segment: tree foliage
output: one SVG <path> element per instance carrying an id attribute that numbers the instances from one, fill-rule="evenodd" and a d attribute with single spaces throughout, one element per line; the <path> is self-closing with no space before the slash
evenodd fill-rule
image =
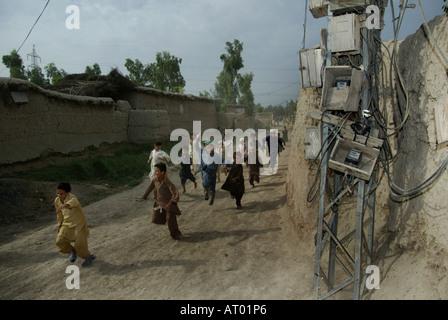
<path id="1" fill-rule="evenodd" d="M 156 62 L 149 65 L 149 69 L 150 81 L 151 85 L 158 89 L 166 91 L 175 92 L 183 92 L 183 88 L 185 87 L 185 81 L 180 71 L 180 66 L 182 59 L 176 57 L 171 55 L 166 51 L 160 53 L 159 51 L 156 55 Z"/>
<path id="2" fill-rule="evenodd" d="M 48 80 L 46 80 L 41 68 L 38 66 L 36 66 L 30 70 L 27 70 L 27 76 L 29 81 L 37 85 L 42 86 L 48 84 Z"/>
<path id="3" fill-rule="evenodd" d="M 126 59 L 125 66 L 129 73 L 128 78 L 137 85 L 144 86 L 149 86 L 160 90 L 172 92 L 183 92 L 183 88 L 185 87 L 186 83 L 180 71 L 180 65 L 183 60 L 172 55 L 166 51 L 156 53 L 156 61 L 153 63 L 144 65 L 142 62 L 137 59 L 134 61 L 128 58 Z"/>
<path id="4" fill-rule="evenodd" d="M 10 55 L 4 55 L 2 58 L 2 62 L 10 71 L 10 77 L 15 78 L 17 78 L 27 80 L 27 76 L 24 65 L 23 66 L 23 61 L 20 56 L 15 49 L 11 51 Z"/>
<path id="5" fill-rule="evenodd" d="M 238 84 L 240 92 L 238 103 L 244 105 L 246 105 L 247 109 L 246 110 L 247 115 L 252 115 L 254 111 L 255 107 L 254 102 L 254 96 L 251 89 L 251 86 L 254 75 L 253 73 L 246 73 L 242 75 L 238 74 L 237 76 Z"/>
<path id="6" fill-rule="evenodd" d="M 125 64 L 125 66 L 129 73 L 126 77 L 131 81 L 137 85 L 141 86 L 145 86 L 149 81 L 148 82 L 147 69 L 146 65 L 145 67 L 137 58 L 134 62 L 132 59 L 127 58 Z"/>
<path id="7" fill-rule="evenodd" d="M 217 77 L 215 84 L 215 89 L 213 93 L 215 97 L 221 99 L 220 111 L 225 111 L 226 106 L 230 104 L 242 104 L 246 105 L 246 111 L 247 115 L 252 115 L 255 108 L 254 97 L 251 88 L 252 81 L 254 76 L 253 73 L 240 74 L 239 72 L 244 66 L 242 55 L 243 45 L 238 39 L 234 39 L 233 43 L 226 41 L 226 49 L 227 53 L 221 55 L 220 59 L 223 63 L 223 68 L 221 72 Z"/>
<path id="8" fill-rule="evenodd" d="M 42 86 L 49 84 L 54 84 L 67 75 L 67 74 L 63 69 L 59 70 L 54 63 L 50 63 L 44 67 L 45 74 L 40 66 L 35 66 L 34 68 L 26 70 L 23 64 L 23 60 L 22 59 L 15 49 L 12 50 L 10 55 L 5 55 L 2 57 L 2 61 L 5 66 L 10 69 L 10 77 L 20 79 L 27 80 L 37 85 Z"/>
<path id="9" fill-rule="evenodd" d="M 101 75 L 101 69 L 97 62 L 92 65 L 92 67 L 88 66 L 86 66 L 85 71 L 86 74 L 95 75 Z"/>
<path id="10" fill-rule="evenodd" d="M 44 67 L 46 77 L 47 77 L 49 83 L 54 84 L 55 84 L 65 77 L 66 75 L 67 77 L 67 73 L 64 69 L 60 69 L 60 71 L 52 61 L 51 63 L 50 63 Z"/>
<path id="11" fill-rule="evenodd" d="M 279 120 L 287 117 L 292 116 L 296 113 L 297 107 L 297 101 L 290 100 L 290 101 L 286 103 L 286 106 L 280 105 L 282 104 L 276 105 L 270 105 L 264 108 L 260 105 L 258 103 L 256 110 L 258 112 L 272 112 L 274 116 L 274 120 L 275 119 Z"/>

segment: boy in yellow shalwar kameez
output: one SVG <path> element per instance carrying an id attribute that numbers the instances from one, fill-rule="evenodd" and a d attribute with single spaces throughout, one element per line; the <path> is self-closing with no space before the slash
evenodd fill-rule
<path id="1" fill-rule="evenodd" d="M 69 183 L 62 182 L 57 185 L 57 196 L 54 203 L 56 209 L 58 226 L 58 234 L 56 240 L 56 244 L 62 254 L 63 253 L 70 254 L 70 262 L 75 262 L 78 255 L 85 260 L 82 265 L 85 266 L 91 265 L 96 256 L 89 252 L 87 240 L 89 233 L 85 216 L 81 205 L 76 196 L 70 193 L 71 187 Z M 75 246 L 71 246 L 71 242 L 75 242 Z"/>

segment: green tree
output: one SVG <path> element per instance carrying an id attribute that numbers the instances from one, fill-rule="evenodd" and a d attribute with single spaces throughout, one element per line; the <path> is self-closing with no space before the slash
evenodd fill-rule
<path id="1" fill-rule="evenodd" d="M 254 97 L 251 88 L 252 81 L 254 76 L 252 73 L 248 73 L 241 75 L 238 70 L 244 68 L 243 57 L 242 59 L 243 44 L 238 39 L 234 39 L 233 43 L 226 41 L 226 49 L 227 53 L 220 56 L 220 59 L 223 63 L 223 69 L 217 77 L 217 81 L 215 83 L 215 97 L 221 99 L 220 112 L 225 111 L 227 105 L 239 103 L 247 105 L 247 114 L 252 115 L 255 108 Z"/>
<path id="2" fill-rule="evenodd" d="M 15 78 L 17 78 L 27 80 L 27 77 L 24 65 L 23 66 L 23 61 L 20 56 L 15 49 L 11 51 L 10 55 L 5 55 L 2 57 L 2 61 L 5 66 L 10 69 L 10 77 Z"/>
<path id="3" fill-rule="evenodd" d="M 296 110 L 296 103 L 298 103 L 291 100 L 286 104 L 286 106 L 285 107 L 279 104 L 280 105 L 270 105 L 264 108 L 264 112 L 272 112 L 274 116 L 274 119 L 278 119 L 277 120 L 281 119 L 285 117 L 289 117 L 290 115 L 294 115 L 294 114 Z M 262 110 L 260 109 L 259 109 L 257 106 L 257 110 Z"/>
<path id="4" fill-rule="evenodd" d="M 158 52 L 156 55 L 156 62 L 149 65 L 148 69 L 149 77 L 149 85 L 153 87 L 164 91 L 175 92 L 183 92 L 183 88 L 185 87 L 186 83 L 180 71 L 180 66 L 182 59 L 172 56 L 168 51 L 163 51 L 162 53 Z"/>
<path id="5" fill-rule="evenodd" d="M 139 86 L 144 86 L 148 83 L 147 66 L 143 65 L 137 58 L 135 62 L 131 59 L 127 58 L 125 64 L 126 69 L 128 70 L 129 74 L 127 78 L 134 83 Z"/>
<path id="6" fill-rule="evenodd" d="M 213 98 L 214 95 L 213 94 L 211 90 L 210 92 L 206 90 L 203 91 L 199 92 L 199 95 L 200 97 Z"/>
<path id="7" fill-rule="evenodd" d="M 243 60 L 241 55 L 243 48 L 243 44 L 236 39 L 232 43 L 228 41 L 226 43 L 226 48 L 227 54 L 221 54 L 220 59 L 223 63 L 223 69 L 217 77 L 217 81 L 215 83 L 215 92 L 218 98 L 222 100 L 220 108 L 223 112 L 228 104 L 237 104 L 238 92 L 237 76 L 240 69 L 244 67 Z"/>
<path id="8" fill-rule="evenodd" d="M 137 59 L 134 61 L 128 58 L 126 61 L 125 66 L 129 73 L 128 78 L 137 85 L 144 86 L 149 86 L 160 90 L 172 92 L 183 92 L 183 88 L 185 87 L 186 83 L 180 71 L 180 65 L 183 60 L 172 55 L 166 51 L 156 53 L 156 62 L 145 65 Z"/>
<path id="9" fill-rule="evenodd" d="M 444 11 L 444 12 L 448 14 L 448 4 L 444 4 L 446 5 L 442 5 L 444 6 L 442 7 Z M 446 0 L 443 1 L 446 2 Z"/>
<path id="10" fill-rule="evenodd" d="M 48 82 L 47 80 L 46 80 L 41 68 L 38 66 L 36 66 L 30 70 L 27 71 L 27 76 L 30 82 L 31 82 L 39 86 L 43 86 L 49 83 Z"/>
<path id="11" fill-rule="evenodd" d="M 287 104 L 286 107 L 286 115 L 288 116 L 292 116 L 296 113 L 297 109 L 297 101 L 295 101 L 291 99 Z"/>
<path id="12" fill-rule="evenodd" d="M 100 66 L 96 63 L 95 63 L 91 66 L 93 67 L 87 66 L 86 65 L 85 72 L 86 74 L 95 75 L 101 75 L 102 72 L 101 71 Z"/>
<path id="13" fill-rule="evenodd" d="M 265 112 L 265 110 L 263 106 L 259 103 L 255 106 L 255 112 L 259 113 L 261 112 Z"/>
<path id="14" fill-rule="evenodd" d="M 52 61 L 51 63 L 50 63 L 44 67 L 46 77 L 47 77 L 49 83 L 54 84 L 55 84 L 65 77 L 67 74 L 64 69 L 60 69 L 60 71 Z"/>
<path id="15" fill-rule="evenodd" d="M 239 101 L 239 104 L 245 105 L 246 107 L 246 115 L 249 116 L 253 115 L 255 107 L 254 98 L 251 88 L 252 81 L 254 76 L 253 73 L 245 73 L 244 75 L 240 75 L 240 74 L 237 75 L 239 91 L 240 91 Z"/>

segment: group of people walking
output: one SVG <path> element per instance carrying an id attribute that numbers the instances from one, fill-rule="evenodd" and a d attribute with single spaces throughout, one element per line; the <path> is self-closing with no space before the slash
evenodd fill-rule
<path id="1" fill-rule="evenodd" d="M 201 173 L 203 192 L 203 199 L 209 201 L 209 205 L 213 205 L 216 192 L 216 184 L 219 180 L 222 172 L 226 177 L 221 189 L 229 192 L 232 199 L 235 199 L 237 210 L 242 208 L 241 200 L 245 192 L 244 169 L 243 164 L 246 163 L 249 168 L 249 183 L 253 187 L 260 182 L 260 170 L 263 166 L 257 157 L 258 146 L 255 136 L 250 136 L 247 147 L 242 140 L 234 153 L 228 153 L 229 148 L 224 148 L 233 140 L 227 140 L 224 135 L 224 140 L 216 145 L 210 141 L 204 141 L 202 148 L 198 137 L 191 136 L 190 147 L 182 149 L 181 161 L 179 175 L 184 194 L 187 180 L 192 181 L 197 189 L 196 174 Z M 56 244 L 60 252 L 68 254 L 71 263 L 75 262 L 78 255 L 84 259 L 83 266 L 91 265 L 97 257 L 88 250 L 87 239 L 89 233 L 85 216 L 81 205 L 75 195 L 71 193 L 70 183 L 62 182 L 57 185 L 57 196 L 54 202 L 57 214 L 58 226 L 58 232 Z M 148 158 L 150 183 L 140 200 L 146 200 L 153 191 L 154 201 L 152 213 L 152 222 L 156 224 L 167 224 L 171 236 L 175 241 L 183 238 L 177 222 L 177 216 L 182 214 L 178 204 L 180 197 L 178 189 L 168 177 L 167 172 L 167 165 L 171 160 L 169 155 L 162 149 L 162 142 L 156 142 Z M 278 154 L 284 149 L 284 141 L 280 138 L 278 142 Z M 270 144 L 271 135 L 265 138 L 270 155 Z M 199 155 L 195 160 L 197 167 L 193 167 L 192 173 L 193 157 Z M 70 244 L 74 242 L 74 247 Z"/>

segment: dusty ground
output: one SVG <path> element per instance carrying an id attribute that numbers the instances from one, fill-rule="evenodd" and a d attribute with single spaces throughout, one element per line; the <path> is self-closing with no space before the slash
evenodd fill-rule
<path id="1" fill-rule="evenodd" d="M 167 226 L 151 224 L 152 201 L 136 201 L 144 192 L 149 182 L 148 178 L 135 188 L 119 191 L 102 186 L 73 185 L 73 191 L 83 203 L 91 233 L 89 240 L 91 251 L 99 257 L 91 267 L 81 268 L 82 258 L 75 263 L 80 269 L 80 289 L 70 290 L 66 287 L 68 256 L 59 253 L 54 243 L 56 235 L 56 218 L 53 207 L 55 184 L 6 179 L 0 179 L 0 300 L 20 300 L 63 299 L 104 300 L 109 299 L 192 300 L 309 300 L 313 298 L 315 251 L 314 243 L 301 241 L 292 227 L 286 205 L 285 180 L 288 169 L 288 157 L 291 149 L 288 142 L 286 150 L 281 154 L 279 172 L 275 175 L 262 177 L 260 184 L 252 189 L 246 180 L 246 192 L 242 200 L 243 210 L 237 210 L 228 193 L 220 190 L 223 180 L 217 184 L 217 195 L 213 207 L 203 200 L 198 175 L 198 190 L 188 181 L 186 194 L 181 194 L 180 207 L 184 213 L 178 218 L 179 226 L 185 237 L 180 241 L 171 240 Z M 387 230 L 377 230 L 381 233 L 374 246 L 378 256 L 375 262 L 381 271 L 381 289 L 367 292 L 363 299 L 383 300 L 394 299 L 446 299 L 447 282 L 446 269 L 438 266 L 436 260 L 424 250 L 417 251 L 397 250 L 387 235 Z M 349 286 L 328 299 L 351 300 L 353 287 Z M 181 189 L 177 168 L 170 165 L 169 178 Z"/>
<path id="2" fill-rule="evenodd" d="M 270 299 L 287 300 L 312 299 L 314 258 L 310 258 L 310 249 L 298 242 L 291 229 L 284 209 L 285 199 L 285 180 L 289 151 L 288 147 L 281 155 L 279 172 L 275 175 L 262 177 L 260 184 L 252 189 L 247 181 L 242 210 L 236 210 L 234 201 L 227 192 L 219 189 L 213 207 L 203 200 L 199 177 L 198 189 L 194 189 L 192 182 L 187 182 L 187 193 L 182 195 L 179 205 L 183 212 L 177 221 L 185 237 L 180 241 L 175 241 L 170 238 L 167 226 L 155 225 L 150 222 L 152 201 L 135 201 L 148 186 L 148 179 L 135 188 L 112 195 L 104 199 L 84 206 L 91 233 L 89 240 L 90 250 L 99 257 L 91 267 L 81 268 L 82 258 L 74 264 L 80 267 L 80 289 L 69 290 L 66 286 L 68 257 L 59 253 L 54 243 L 56 232 L 55 218 L 44 218 L 0 227 L 0 299 L 220 299 Z M 48 206 L 49 214 L 53 214 L 52 203 L 55 197 L 52 185 L 46 185 L 39 193 L 43 203 Z M 93 191 L 75 185 L 72 191 L 83 202 L 82 194 Z M 181 189 L 177 170 L 171 166 L 170 178 Z M 216 185 L 218 190 L 222 185 L 222 181 Z"/>

